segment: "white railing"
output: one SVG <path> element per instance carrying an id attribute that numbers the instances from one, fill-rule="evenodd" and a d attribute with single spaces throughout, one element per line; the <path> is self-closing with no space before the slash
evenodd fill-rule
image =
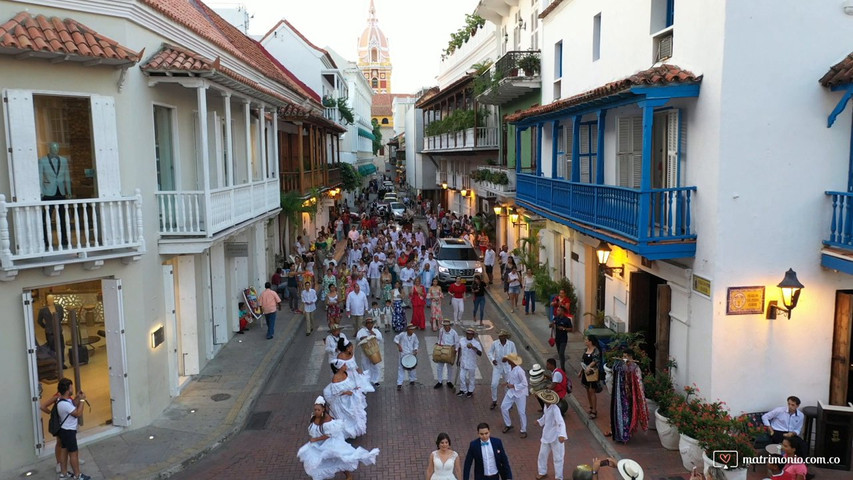
<path id="1" fill-rule="evenodd" d="M 208 191 L 162 191 L 156 193 L 160 219 L 159 224 L 160 234 L 166 236 L 211 236 L 226 229 L 278 208 L 280 204 L 278 179 L 268 179 L 247 184 L 221 188 Z M 205 208 L 208 197 L 210 208 Z"/>
<path id="2" fill-rule="evenodd" d="M 481 148 L 486 149 L 498 148 L 498 131 L 497 127 L 477 127 L 455 132 L 425 137 L 424 140 L 424 150 L 430 151 L 443 150 L 452 150 Z"/>
<path id="3" fill-rule="evenodd" d="M 59 256 L 74 256 L 78 258 L 87 258 L 103 254 L 125 253 L 131 257 L 145 251 L 143 232 L 141 191 L 137 189 L 133 197 L 101 198 L 56 201 L 6 202 L 5 195 L 0 194 L 0 265 L 5 270 L 26 268 L 27 264 L 43 263 L 58 264 L 63 263 Z"/>
<path id="4" fill-rule="evenodd" d="M 503 195 L 514 194 L 516 190 L 516 174 L 515 169 L 493 166 L 480 167 L 494 173 L 503 173 L 507 176 L 508 183 L 504 184 L 486 180 L 472 181 L 476 188 L 484 190 L 491 193 Z"/>
<path id="5" fill-rule="evenodd" d="M 340 113 L 338 107 L 333 107 L 329 108 L 324 108 L 324 117 L 332 121 L 340 124 L 341 123 Z"/>

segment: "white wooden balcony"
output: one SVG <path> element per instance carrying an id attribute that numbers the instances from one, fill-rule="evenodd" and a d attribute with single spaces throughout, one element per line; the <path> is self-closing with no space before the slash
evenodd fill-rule
<path id="1" fill-rule="evenodd" d="M 460 151 L 489 150 L 498 149 L 498 131 L 497 127 L 478 127 L 476 128 L 470 128 L 456 132 L 424 137 L 423 152 Z"/>
<path id="2" fill-rule="evenodd" d="M 99 198 L 52 201 L 7 202 L 5 195 L 0 195 L 0 280 L 12 280 L 20 269 L 43 268 L 46 274 L 53 275 L 60 273 L 66 264 L 86 262 L 89 269 L 99 268 L 106 258 L 124 258 L 136 261 L 145 250 L 143 232 L 141 191 L 137 189 L 133 197 Z"/>
<path id="3" fill-rule="evenodd" d="M 159 211 L 159 228 L 161 237 L 204 237 L 209 238 L 223 231 L 249 220 L 280 208 L 280 195 L 278 179 L 273 178 L 252 183 L 209 190 L 189 191 L 158 191 L 156 195 Z"/>
<path id="4" fill-rule="evenodd" d="M 478 175 L 474 172 L 470 173 L 472 184 L 481 196 L 491 196 L 514 197 L 516 192 L 516 174 L 515 170 L 496 166 L 489 166 L 478 169 L 489 172 L 488 178 L 477 180 Z"/>

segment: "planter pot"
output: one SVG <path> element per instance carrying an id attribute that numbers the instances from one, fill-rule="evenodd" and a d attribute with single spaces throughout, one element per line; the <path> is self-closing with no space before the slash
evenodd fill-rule
<path id="1" fill-rule="evenodd" d="M 648 417 L 650 420 L 654 418 L 659 405 L 653 400 L 647 398 L 645 399 L 646 403 L 648 412 Z M 656 430 L 655 422 L 649 421 L 649 430 Z"/>
<path id="2" fill-rule="evenodd" d="M 528 70 L 524 69 L 523 71 L 525 76 L 531 77 L 536 75 L 536 71 L 534 70 Z"/>
<path id="3" fill-rule="evenodd" d="M 669 421 L 669 419 L 660 414 L 657 409 L 654 414 L 656 427 L 660 442 L 663 447 L 668 450 L 678 450 L 679 440 L 679 435 L 677 430 Z"/>
<path id="4" fill-rule="evenodd" d="M 747 478 L 748 468 L 739 468 L 737 469 L 733 469 L 723 470 L 724 475 L 727 480 L 746 480 Z M 702 458 L 704 466 L 703 468 L 703 472 L 707 478 L 709 466 L 710 467 L 714 465 L 713 459 L 710 459 L 703 451 Z"/>
<path id="5" fill-rule="evenodd" d="M 612 382 L 613 384 L 612 368 L 606 365 L 604 366 L 605 376 L 605 382 L 608 393 L 612 393 Z"/>
<path id="6" fill-rule="evenodd" d="M 703 468 L 702 458 L 703 452 L 702 448 L 699 445 L 698 440 L 683 434 L 680 434 L 678 447 L 684 468 L 688 471 L 692 471 L 693 467 Z"/>

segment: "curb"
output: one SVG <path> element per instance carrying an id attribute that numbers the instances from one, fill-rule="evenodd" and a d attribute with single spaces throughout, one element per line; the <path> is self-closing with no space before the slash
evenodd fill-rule
<path id="1" fill-rule="evenodd" d="M 584 424 L 601 446 L 609 457 L 619 460 L 623 458 L 603 433 L 592 420 L 588 418 L 586 412 L 575 397 L 574 394 L 568 394 L 567 401 L 577 415 L 579 420 Z M 516 323 L 516 321 L 508 314 L 504 308 L 495 309 L 500 313 L 504 321 L 518 338 L 523 340 L 525 351 L 535 358 L 540 365 L 544 365 L 546 359 L 540 355 L 538 351 L 530 346 L 531 342 L 527 334 L 523 333 Z M 502 307 L 502 303 L 495 299 L 491 291 L 486 288 L 486 293 L 492 302 L 497 306 Z M 575 369 L 571 369 L 572 373 L 576 373 Z"/>

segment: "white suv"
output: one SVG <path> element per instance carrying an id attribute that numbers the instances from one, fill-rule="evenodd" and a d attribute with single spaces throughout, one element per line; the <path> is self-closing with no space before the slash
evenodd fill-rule
<path id="1" fill-rule="evenodd" d="M 440 285 L 444 286 L 454 282 L 458 276 L 468 282 L 473 281 L 475 274 L 483 275 L 484 267 L 480 259 L 480 253 L 468 241 L 455 238 L 443 238 L 438 240 L 435 249 L 435 256 L 438 267 L 438 278 Z"/>

